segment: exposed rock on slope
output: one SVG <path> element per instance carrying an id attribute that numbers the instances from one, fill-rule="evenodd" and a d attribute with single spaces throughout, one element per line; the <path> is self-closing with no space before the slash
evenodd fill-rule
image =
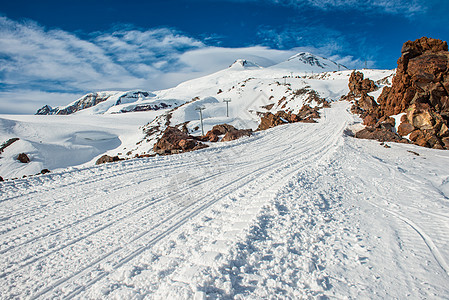
<path id="1" fill-rule="evenodd" d="M 68 115 L 84 109 L 89 108 L 107 100 L 112 96 L 111 94 L 101 93 L 89 93 L 80 99 L 64 108 L 53 108 L 47 105 L 37 111 L 36 115 Z"/>
<path id="2" fill-rule="evenodd" d="M 182 152 L 186 152 L 200 149 L 208 147 L 204 144 L 203 144 L 195 139 L 195 137 L 189 135 L 174 127 L 169 126 L 164 130 L 162 137 L 158 140 L 153 149 L 155 153 L 162 154 L 173 154 Z"/>
<path id="3" fill-rule="evenodd" d="M 198 139 L 204 141 L 215 142 L 219 141 L 219 136 L 223 136 L 221 140 L 222 142 L 235 140 L 245 136 L 252 136 L 252 129 L 237 129 L 233 126 L 228 124 L 220 124 L 215 126 L 203 136 Z"/>
<path id="4" fill-rule="evenodd" d="M 391 116 L 405 112 L 398 127 L 398 133 L 402 136 L 407 136 L 414 144 L 437 149 L 449 149 L 449 131 L 448 127 L 449 115 L 449 55 L 447 43 L 440 40 L 423 37 L 417 40 L 406 42 L 402 48 L 402 54 L 398 61 L 398 68 L 391 87 L 385 87 L 378 99 L 379 107 L 363 109 L 361 104 L 357 105 L 362 110 L 354 109 L 355 112 L 361 113 L 366 125 L 375 127 L 378 123 L 386 121 Z M 358 89 L 350 82 L 349 86 L 352 92 Z M 394 126 L 391 131 L 395 131 Z M 353 73 L 354 77 L 358 75 Z"/>
<path id="5" fill-rule="evenodd" d="M 289 123 L 301 122 L 310 123 L 314 123 L 316 118 L 319 118 L 318 107 L 313 108 L 308 105 L 304 105 L 299 112 L 295 114 L 288 112 L 283 111 L 279 111 L 274 114 L 270 112 L 262 114 L 260 123 L 257 130 L 265 130 L 282 124 Z"/>
<path id="6" fill-rule="evenodd" d="M 29 163 L 30 161 L 30 159 L 27 154 L 23 153 L 20 153 L 17 158 L 17 160 L 21 162 L 22 163 Z"/>

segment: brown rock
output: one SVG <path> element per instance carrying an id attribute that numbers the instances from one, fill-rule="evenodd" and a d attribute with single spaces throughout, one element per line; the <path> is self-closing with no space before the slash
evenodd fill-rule
<path id="1" fill-rule="evenodd" d="M 363 120 L 363 124 L 367 126 L 374 126 L 377 122 L 377 118 L 372 114 L 368 114 Z"/>
<path id="2" fill-rule="evenodd" d="M 372 96 L 368 95 L 365 93 L 363 93 L 358 101 L 358 106 L 364 110 L 369 111 L 376 108 L 378 105 L 377 103 Z"/>
<path id="3" fill-rule="evenodd" d="M 227 133 L 228 132 L 232 131 L 237 130 L 234 126 L 227 124 L 221 124 L 219 125 L 215 125 L 208 133 L 210 132 L 211 134 L 218 135 L 222 135 Z"/>
<path id="4" fill-rule="evenodd" d="M 258 131 L 260 130 L 264 130 L 283 124 L 287 123 L 290 118 L 286 112 L 282 111 L 273 114 L 269 112 L 262 114 L 261 121 L 257 129 Z"/>
<path id="5" fill-rule="evenodd" d="M 42 169 L 44 170 L 41 170 L 40 174 L 45 174 L 50 173 L 50 170 L 46 169 Z"/>
<path id="6" fill-rule="evenodd" d="M 27 154 L 23 153 L 20 153 L 17 158 L 17 160 L 21 162 L 22 163 L 29 163 L 30 161 L 30 159 Z"/>
<path id="7" fill-rule="evenodd" d="M 400 142 L 404 139 L 403 138 L 389 130 L 376 128 L 368 127 L 365 128 L 360 131 L 358 131 L 355 135 L 356 138 L 377 140 L 381 142 Z"/>
<path id="8" fill-rule="evenodd" d="M 250 129 L 246 129 L 242 130 L 236 130 L 227 132 L 221 141 L 223 142 L 235 140 L 240 138 L 244 136 L 251 136 L 252 134 L 252 130 Z"/>
<path id="9" fill-rule="evenodd" d="M 433 128 L 435 121 L 432 115 L 431 109 L 429 104 L 423 103 L 417 103 L 409 107 L 407 114 L 408 122 L 415 127 L 422 130 L 429 130 Z"/>
<path id="10" fill-rule="evenodd" d="M 189 149 L 193 149 L 196 145 L 196 144 L 195 140 L 191 139 L 183 139 L 179 141 L 178 144 L 181 149 L 185 151 Z"/>
<path id="11" fill-rule="evenodd" d="M 354 71 L 351 75 L 349 79 L 348 88 L 349 86 L 350 92 L 351 93 L 347 94 L 355 97 L 359 97 L 363 95 L 374 91 L 378 88 L 374 81 L 373 81 L 369 79 L 364 79 L 364 74 L 358 71 Z"/>
<path id="12" fill-rule="evenodd" d="M 107 163 L 119 161 L 124 159 L 120 159 L 118 156 L 112 156 L 114 157 L 107 155 L 103 155 L 103 156 L 99 158 L 96 162 L 96 165 Z"/>
<path id="13" fill-rule="evenodd" d="M 398 127 L 398 134 L 401 136 L 406 136 L 412 132 L 414 129 L 415 131 L 415 127 L 409 123 L 401 123 Z"/>
<path id="14" fill-rule="evenodd" d="M 413 131 L 410 134 L 409 139 L 414 142 L 418 139 L 423 137 L 424 135 L 421 130 L 417 129 Z"/>
<path id="15" fill-rule="evenodd" d="M 449 137 L 446 137 L 442 138 L 442 143 L 443 143 L 445 148 L 448 149 L 449 149 Z"/>
<path id="16" fill-rule="evenodd" d="M 156 143 L 153 148 L 153 151 L 159 154 L 173 154 L 182 152 L 191 151 L 198 149 L 196 147 L 203 144 L 197 141 L 195 137 L 189 135 L 174 127 L 167 127 L 164 132 L 162 136 Z M 206 147 L 208 145 L 203 145 Z"/>

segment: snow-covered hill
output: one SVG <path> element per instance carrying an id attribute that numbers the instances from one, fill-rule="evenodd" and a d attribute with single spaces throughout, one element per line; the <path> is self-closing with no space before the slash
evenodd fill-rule
<path id="1" fill-rule="evenodd" d="M 0 182 L 0 298 L 129 299 L 257 299 L 274 298 L 297 299 L 445 299 L 449 297 L 449 176 L 449 152 L 422 148 L 412 145 L 359 140 L 347 136 L 348 129 L 362 126 L 360 118 L 350 113 L 350 103 L 338 99 L 348 92 L 348 82 L 351 72 L 325 59 L 304 53 L 276 66 L 264 68 L 245 60 L 238 60 L 226 69 L 161 91 L 101 92 L 89 94 L 63 107 L 42 109 L 47 115 L 21 116 L 0 115 L 0 175 L 6 179 L 38 173 L 46 167 L 51 173 Z M 284 124 L 235 141 L 209 144 L 209 148 L 182 154 L 133 159 L 95 166 L 95 161 L 105 153 L 126 158 L 152 153 L 153 144 L 167 126 L 183 126 L 190 134 L 199 135 L 201 131 L 197 108 L 202 106 L 205 132 L 217 124 L 227 123 L 239 128 L 257 128 L 262 113 L 282 110 L 295 113 L 305 104 L 321 108 L 321 118 L 315 123 Z M 392 70 L 361 70 L 365 77 L 377 81 L 381 86 L 391 84 Z M 16 156 L 23 151 L 32 159 L 28 164 L 20 163 Z M 370 93 L 376 100 L 381 90 Z M 224 100 L 229 101 L 229 117 Z"/>
<path id="2" fill-rule="evenodd" d="M 449 153 L 405 144 L 390 144 L 391 148 L 380 146 L 378 142 L 354 139 L 343 135 L 346 127 L 361 120 L 349 113 L 350 103 L 338 102 L 322 110 L 322 118 L 315 124 L 296 123 L 273 128 L 233 142 L 213 144 L 210 148 L 178 155 L 156 157 L 54 172 L 41 176 L 0 183 L 0 292 L 2 298 L 177 299 L 232 299 L 276 298 L 297 299 L 317 298 L 356 299 L 443 299 L 448 297 L 449 223 L 448 207 L 449 183 L 447 176 Z"/>
<path id="3" fill-rule="evenodd" d="M 117 155 L 124 158 L 132 158 L 138 155 L 152 153 L 154 143 L 166 126 L 180 126 L 184 123 L 192 135 L 201 135 L 199 115 L 195 109 L 199 106 L 204 106 L 203 117 L 205 133 L 215 125 L 227 123 L 241 129 L 256 129 L 260 120 L 260 113 L 284 110 L 296 113 L 305 103 L 313 107 L 317 105 L 316 96 L 331 102 L 335 101 L 348 92 L 348 79 L 351 71 L 316 73 L 305 72 L 292 74 L 288 69 L 261 68 L 245 60 L 238 60 L 228 68 L 213 74 L 185 82 L 171 89 L 149 92 L 138 91 L 124 92 L 101 92 L 89 94 L 64 107 L 52 109 L 54 115 L 22 116 L 0 116 L 0 143 L 11 138 L 21 138 L 0 155 L 0 176 L 7 178 L 19 177 L 35 174 L 46 168 L 53 171 L 61 168 L 92 165 L 102 154 Z M 391 75 L 393 71 L 379 70 L 363 70 L 366 76 L 375 80 Z M 31 162 L 25 165 L 17 161 L 17 155 L 22 152 L 29 154 Z M 232 100 L 229 104 L 229 117 L 226 117 L 226 104 L 222 100 Z M 69 115 L 62 115 L 69 111 L 74 112 Z"/>
<path id="4" fill-rule="evenodd" d="M 345 66 L 344 66 L 328 59 L 306 52 L 302 52 L 290 57 L 287 61 L 274 65 L 269 68 L 276 69 L 284 69 L 289 70 L 295 72 L 311 72 L 317 73 L 348 70 Z"/>

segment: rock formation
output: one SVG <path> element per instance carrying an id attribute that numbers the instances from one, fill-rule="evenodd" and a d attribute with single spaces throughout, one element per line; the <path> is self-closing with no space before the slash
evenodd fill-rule
<path id="1" fill-rule="evenodd" d="M 159 154 L 172 154 L 184 152 L 192 151 L 208 147 L 208 146 L 200 142 L 194 137 L 187 134 L 183 132 L 177 128 L 168 126 L 165 130 L 162 136 L 153 147 L 153 151 Z"/>
<path id="2" fill-rule="evenodd" d="M 23 153 L 20 153 L 17 158 L 17 160 L 21 162 L 22 163 L 29 163 L 30 161 L 30 159 L 27 154 Z"/>
<path id="3" fill-rule="evenodd" d="M 378 99 L 378 107 L 369 102 L 358 100 L 358 105 L 353 108 L 353 112 L 360 113 L 365 125 L 374 127 L 391 116 L 403 113 L 405 114 L 401 119 L 397 132 L 401 137 L 406 137 L 415 144 L 436 149 L 449 149 L 449 131 L 448 127 L 449 117 L 449 55 L 447 43 L 437 39 L 422 37 L 422 38 L 404 43 L 401 56 L 398 60 L 398 66 L 391 87 L 385 87 Z M 349 82 L 350 93 L 355 94 L 368 85 L 362 83 L 358 74 L 353 73 Z"/>
<path id="4" fill-rule="evenodd" d="M 314 119 L 320 118 L 317 107 L 312 108 L 308 105 L 304 105 L 296 115 L 292 113 L 283 111 L 279 111 L 274 114 L 270 112 L 265 113 L 261 115 L 261 121 L 257 129 L 259 131 L 268 129 L 282 124 L 300 122 L 310 123 L 314 123 L 315 121 Z"/>
<path id="5" fill-rule="evenodd" d="M 103 156 L 99 158 L 96 162 L 96 165 L 107 163 L 119 161 L 125 159 L 122 159 L 117 156 L 112 156 L 114 157 L 107 155 L 103 155 Z M 46 173 L 41 173 L 44 174 Z"/>

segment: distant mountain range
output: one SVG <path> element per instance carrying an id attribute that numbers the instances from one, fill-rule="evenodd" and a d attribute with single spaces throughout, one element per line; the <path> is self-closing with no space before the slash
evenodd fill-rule
<path id="1" fill-rule="evenodd" d="M 38 110 L 36 115 L 67 115 L 90 109 L 89 113 L 97 114 L 110 113 L 121 113 L 164 109 L 174 107 L 183 103 L 182 101 L 176 101 L 172 99 L 156 100 L 154 93 L 146 91 L 137 90 L 135 91 L 106 91 L 89 93 L 67 105 L 53 108 L 52 106 L 46 105 Z M 344 70 L 348 70 L 344 66 L 325 58 L 306 52 L 301 52 L 291 57 L 286 61 L 266 68 L 274 70 L 279 69 L 297 73 L 317 73 Z M 256 63 L 243 59 L 237 59 L 227 70 L 237 71 L 242 70 L 260 70 L 265 69 Z"/>

